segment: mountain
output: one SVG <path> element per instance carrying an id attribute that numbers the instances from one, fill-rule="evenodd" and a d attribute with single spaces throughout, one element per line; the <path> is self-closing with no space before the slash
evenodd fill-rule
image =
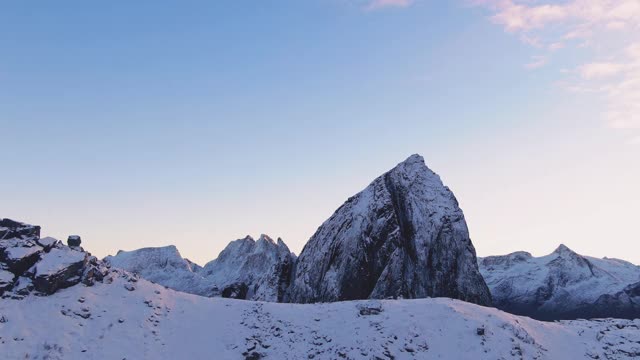
<path id="1" fill-rule="evenodd" d="M 114 256 L 108 256 L 103 260 L 113 267 L 122 269 L 135 273 L 148 280 L 176 290 L 203 296 L 215 296 L 218 292 L 217 288 L 213 282 L 202 276 L 200 272 L 202 268 L 196 264 L 182 257 L 178 250 L 175 246 L 167 246 L 165 247 L 156 247 L 144 248 L 132 251 L 120 251 Z"/>
<path id="2" fill-rule="evenodd" d="M 491 305 L 490 293 L 479 271 L 475 251 L 470 239 L 464 216 L 453 193 L 445 186 L 437 175 L 426 166 L 421 156 L 414 155 L 373 181 L 366 189 L 347 200 L 316 232 L 305 246 L 297 261 L 287 299 L 291 302 L 307 303 L 365 299 L 447 297 L 485 305 Z"/>
<path id="3" fill-rule="evenodd" d="M 296 257 L 279 237 L 276 243 L 268 236 L 264 234 L 256 241 L 249 236 L 232 242 L 221 252 L 218 258 L 206 264 L 202 271 L 202 275 L 217 284 L 223 297 L 268 301 L 281 301 L 287 289 Z"/>
<path id="4" fill-rule="evenodd" d="M 618 259 L 599 259 L 580 255 L 561 244 L 555 251 L 548 255 L 537 258 L 526 252 L 518 252 L 503 256 L 492 256 L 479 259 L 479 267 L 492 293 L 494 305 L 500 309 L 516 314 L 525 315 L 544 320 L 608 317 L 640 318 L 640 267 Z"/>
<path id="5" fill-rule="evenodd" d="M 111 270 L 103 282 L 90 287 L 78 284 L 46 296 L 29 296 L 23 300 L 6 299 L 0 300 L 0 352 L 2 359 L 39 359 L 62 360 L 107 359 L 233 359 L 322 360 L 345 359 L 363 360 L 374 359 L 539 359 L 630 359 L 640 357 L 640 322 L 627 320 L 573 321 L 550 323 L 512 315 L 495 309 L 449 299 L 387 300 L 372 300 L 341 302 L 326 304 L 297 304 L 269 303 L 202 297 L 174 291 L 152 283 Z"/>
<path id="6" fill-rule="evenodd" d="M 276 242 L 266 235 L 261 235 L 257 241 L 249 236 L 232 242 L 221 252 L 218 258 L 201 267 L 182 257 L 174 245 L 160 248 L 145 248 L 132 251 L 120 251 L 114 256 L 107 256 L 104 260 L 112 266 L 135 273 L 148 280 L 173 289 L 193 294 L 212 297 L 217 296 L 251 300 L 274 301 L 281 301 L 288 285 L 295 257 L 280 238 Z"/>

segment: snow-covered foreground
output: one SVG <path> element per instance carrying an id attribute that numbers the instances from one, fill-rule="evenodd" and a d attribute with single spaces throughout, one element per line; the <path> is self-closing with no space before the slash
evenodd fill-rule
<path id="1" fill-rule="evenodd" d="M 141 279 L 134 282 L 117 273 L 112 284 L 98 283 L 92 287 L 77 285 L 47 297 L 29 296 L 21 300 L 0 300 L 0 359 L 310 359 L 537 359 L 620 359 L 640 356 L 640 320 L 575 321 L 555 323 L 546 323 L 508 314 L 495 309 L 444 298 L 414 300 L 356 301 L 309 305 L 269 303 L 202 297 L 173 291 Z"/>

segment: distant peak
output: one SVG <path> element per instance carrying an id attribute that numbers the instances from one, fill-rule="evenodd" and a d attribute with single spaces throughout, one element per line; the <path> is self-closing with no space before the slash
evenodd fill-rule
<path id="1" fill-rule="evenodd" d="M 265 234 L 261 234 L 258 241 L 264 241 L 268 242 L 272 244 L 275 244 L 274 240 L 269 236 Z"/>
<path id="2" fill-rule="evenodd" d="M 255 241 L 253 237 L 249 235 L 247 235 L 243 238 L 239 240 L 250 241 Z"/>
<path id="3" fill-rule="evenodd" d="M 410 166 L 414 166 L 416 165 L 421 166 L 419 165 L 425 166 L 425 161 L 423 157 L 418 154 L 414 154 L 410 156 L 399 165 Z"/>
<path id="4" fill-rule="evenodd" d="M 565 245 L 564 244 L 560 244 L 553 253 L 559 254 L 563 254 L 567 253 L 571 254 L 575 254 L 576 253 Z"/>
<path id="5" fill-rule="evenodd" d="M 421 155 L 417 154 L 412 154 L 412 155 L 408 157 L 405 161 L 406 162 L 423 162 L 424 164 L 424 159 Z"/>

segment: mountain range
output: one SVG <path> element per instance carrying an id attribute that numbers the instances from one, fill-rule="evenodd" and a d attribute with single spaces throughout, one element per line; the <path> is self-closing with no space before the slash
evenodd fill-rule
<path id="1" fill-rule="evenodd" d="M 231 242 L 216 258 L 202 267 L 182 257 L 175 246 L 122 251 L 101 261 L 83 249 L 79 236 L 70 237 L 67 245 L 50 237 L 40 238 L 40 227 L 0 218 L 0 354 L 9 359 L 208 358 L 214 353 L 222 359 L 414 359 L 418 358 L 547 359 L 568 358 L 613 359 L 640 357 L 640 267 L 621 260 L 581 256 L 563 245 L 547 256 L 535 257 L 525 252 L 477 259 L 463 213 L 453 193 L 417 154 L 412 156 L 375 180 L 362 191 L 348 199 L 313 235 L 298 257 L 281 240 L 262 235 L 256 240 L 249 236 Z M 547 320 L 622 317 L 630 320 L 577 320 L 544 323 L 530 318 Z"/>

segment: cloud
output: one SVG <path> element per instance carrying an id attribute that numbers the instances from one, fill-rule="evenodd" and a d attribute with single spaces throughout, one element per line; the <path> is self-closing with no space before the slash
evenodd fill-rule
<path id="1" fill-rule="evenodd" d="M 413 0 L 372 0 L 365 8 L 368 10 L 376 10 L 384 8 L 395 7 L 407 7 L 413 4 Z"/>
<path id="2" fill-rule="evenodd" d="M 589 80 L 591 79 L 604 78 L 619 74 L 624 68 L 624 64 L 615 63 L 597 62 L 595 63 L 590 63 L 582 65 L 578 68 L 580 75 L 585 79 Z"/>
<path id="3" fill-rule="evenodd" d="M 539 68 L 547 64 L 549 59 L 545 56 L 533 56 L 530 63 L 525 64 L 525 68 L 532 70 L 535 69 Z"/>
<path id="4" fill-rule="evenodd" d="M 603 117 L 610 128 L 640 131 L 640 0 L 470 0 L 472 5 L 487 8 L 489 21 L 502 27 L 506 32 L 516 35 L 524 43 L 539 51 L 546 51 L 546 54 L 532 57 L 532 61 L 524 66 L 528 69 L 534 69 L 546 64 L 552 55 L 561 52 L 573 52 L 569 58 L 579 60 L 569 66 L 571 70 L 559 72 L 560 81 L 565 89 L 572 92 L 598 94 L 607 106 L 603 111 Z"/>

